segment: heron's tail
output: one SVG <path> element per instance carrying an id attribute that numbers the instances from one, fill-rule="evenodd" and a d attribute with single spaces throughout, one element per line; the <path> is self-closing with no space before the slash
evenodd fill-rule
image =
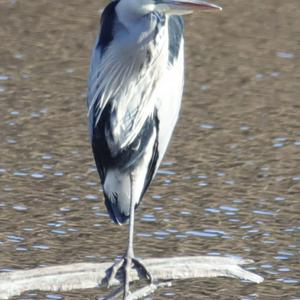
<path id="1" fill-rule="evenodd" d="M 130 209 L 131 183 L 129 174 L 123 174 L 118 170 L 108 170 L 105 179 L 103 187 L 105 198 L 105 204 L 108 212 L 113 221 L 117 224 L 121 224 L 125 223 L 128 219 L 130 215 Z"/>
<path id="2" fill-rule="evenodd" d="M 121 211 L 117 204 L 118 202 L 118 196 L 113 196 L 114 198 L 113 200 L 104 193 L 105 199 L 105 204 L 108 212 L 111 218 L 114 222 L 115 224 L 119 224 L 120 225 L 125 223 L 129 218 L 129 212 L 127 215 L 125 212 Z"/>

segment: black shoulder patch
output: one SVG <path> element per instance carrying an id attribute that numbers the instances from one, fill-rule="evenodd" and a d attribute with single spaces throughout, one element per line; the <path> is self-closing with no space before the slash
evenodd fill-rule
<path id="1" fill-rule="evenodd" d="M 173 64 L 175 57 L 176 59 L 179 53 L 180 45 L 180 44 L 183 34 L 183 18 L 178 16 L 171 16 L 170 15 L 168 24 L 169 38 L 169 62 Z"/>
<path id="2" fill-rule="evenodd" d="M 120 0 L 116 1 L 113 1 L 106 6 L 102 14 L 101 19 L 101 27 L 99 41 L 96 47 L 100 47 L 103 51 L 106 48 L 113 39 L 113 31 L 116 18 L 116 15 L 115 8 L 119 1 Z"/>

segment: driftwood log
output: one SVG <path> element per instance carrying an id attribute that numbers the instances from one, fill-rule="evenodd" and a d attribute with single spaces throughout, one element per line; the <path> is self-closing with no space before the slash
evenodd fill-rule
<path id="1" fill-rule="evenodd" d="M 112 263 L 77 263 L 75 264 L 45 267 L 28 270 L 14 271 L 0 274 L 0 299 L 8 299 L 11 297 L 19 295 L 27 291 L 35 290 L 44 291 L 69 291 L 75 289 L 81 289 L 94 288 L 105 283 L 106 277 L 109 272 Z M 156 284 L 149 285 L 131 294 L 130 299 L 139 299 L 154 292 L 157 288 L 170 285 L 172 280 L 206 277 L 230 277 L 257 283 L 263 282 L 263 278 L 240 267 L 242 265 L 252 263 L 252 261 L 235 258 L 223 257 L 201 256 L 187 257 L 163 258 L 148 259 L 142 260 L 144 264 L 151 273 Z M 118 274 L 117 279 L 111 284 L 120 285 L 123 281 L 122 274 Z M 131 281 L 135 281 L 139 279 L 138 272 L 133 269 Z M 115 295 L 106 299 L 119 299 L 121 298 L 117 292 Z"/>

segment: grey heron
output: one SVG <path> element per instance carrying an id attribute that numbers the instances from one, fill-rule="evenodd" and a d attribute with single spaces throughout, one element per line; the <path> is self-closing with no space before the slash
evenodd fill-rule
<path id="1" fill-rule="evenodd" d="M 109 3 L 103 11 L 101 19 L 101 28 L 96 40 L 91 59 L 88 87 L 88 110 L 89 132 L 94 156 L 97 168 L 103 188 L 105 202 L 109 215 L 116 224 L 124 224 L 129 218 L 129 236 L 128 247 L 123 259 L 112 268 L 111 278 L 115 275 L 119 268 L 124 267 L 125 277 L 124 300 L 129 294 L 129 277 L 132 264 L 141 269 L 151 282 L 151 277 L 140 261 L 135 258 L 133 250 L 134 213 L 153 178 L 155 175 L 165 153 L 179 115 L 183 88 L 184 76 L 183 22 L 182 15 L 191 13 L 193 9 L 214 10 L 222 9 L 218 6 L 201 0 L 116 0 Z"/>

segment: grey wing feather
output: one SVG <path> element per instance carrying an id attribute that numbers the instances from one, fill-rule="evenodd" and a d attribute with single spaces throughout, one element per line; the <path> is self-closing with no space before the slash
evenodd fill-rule
<path id="1" fill-rule="evenodd" d="M 97 112 L 103 110 L 105 105 L 99 102 L 101 98 L 101 90 L 98 89 L 100 72 L 101 72 L 101 60 L 107 48 L 110 44 L 113 38 L 114 25 L 116 21 L 116 17 L 115 8 L 119 1 L 114 1 L 107 5 L 102 14 L 101 19 L 101 27 L 100 31 L 97 36 L 93 49 L 91 57 L 90 68 L 88 80 L 88 91 L 87 104 L 89 111 L 89 128 L 90 136 L 92 136 L 92 130 L 96 117 Z M 93 109 L 97 106 L 97 111 Z"/>

